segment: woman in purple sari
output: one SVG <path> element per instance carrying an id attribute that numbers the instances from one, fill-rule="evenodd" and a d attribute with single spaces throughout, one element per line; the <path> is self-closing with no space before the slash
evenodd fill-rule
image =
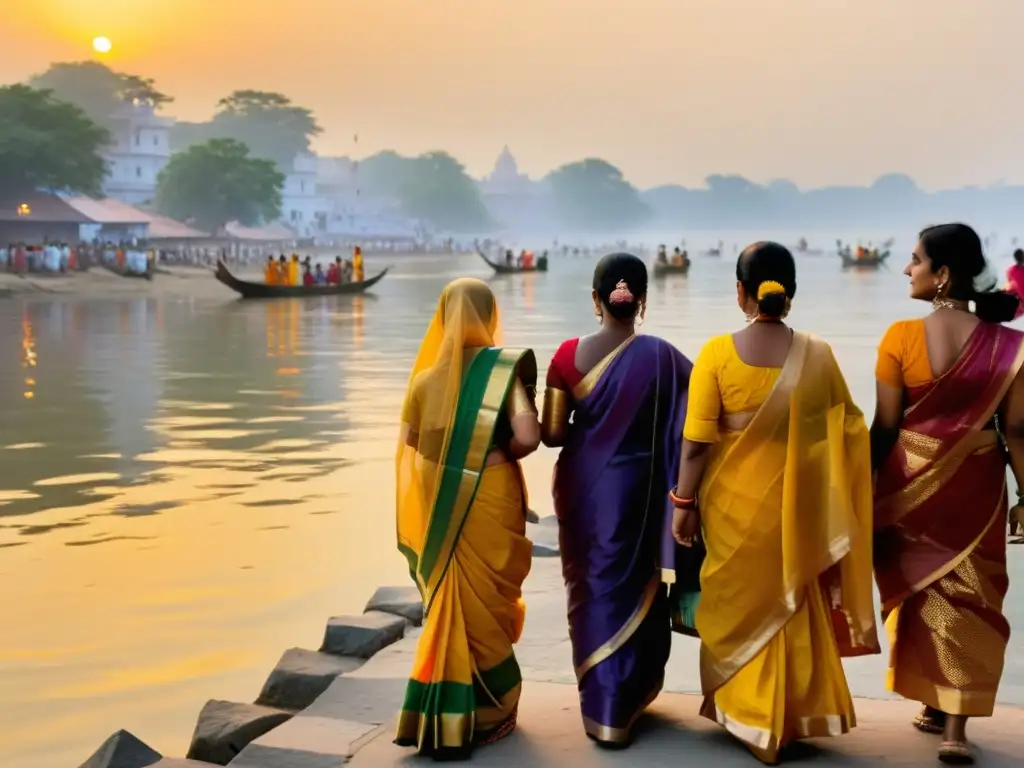
<path id="1" fill-rule="evenodd" d="M 594 307 L 601 327 L 596 333 L 561 344 L 549 367 L 542 422 L 542 439 L 547 446 L 562 448 L 556 467 L 553 488 L 564 576 L 568 597 L 568 619 L 584 727 L 587 735 L 603 746 L 627 746 L 634 721 L 660 692 L 671 643 L 670 612 L 658 565 L 660 535 L 665 521 L 667 494 L 677 471 L 691 362 L 670 344 L 653 336 L 636 336 L 634 327 L 644 319 L 648 278 L 644 262 L 629 253 L 606 255 L 596 267 L 593 284 Z"/>

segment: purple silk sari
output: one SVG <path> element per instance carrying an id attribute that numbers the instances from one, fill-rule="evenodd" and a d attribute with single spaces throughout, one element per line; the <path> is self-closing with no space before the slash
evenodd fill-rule
<path id="1" fill-rule="evenodd" d="M 573 392 L 573 423 L 555 469 L 554 492 L 564 577 L 568 595 L 568 619 L 584 725 L 589 736 L 603 742 L 628 743 L 632 722 L 660 691 L 671 642 L 669 607 L 657 563 L 667 495 L 677 476 L 691 362 L 672 345 L 654 336 L 638 336 L 622 348 L 590 388 L 586 379 Z"/>

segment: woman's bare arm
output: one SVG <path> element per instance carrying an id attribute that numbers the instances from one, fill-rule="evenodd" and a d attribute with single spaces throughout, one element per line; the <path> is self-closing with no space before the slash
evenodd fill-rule
<path id="1" fill-rule="evenodd" d="M 682 445 L 682 452 L 675 493 L 677 497 L 684 499 L 696 499 L 705 470 L 711 443 L 696 442 L 684 439 Z M 700 518 L 695 504 L 693 509 L 675 509 L 672 524 L 673 537 L 681 546 L 691 546 L 699 528 Z"/>
<path id="2" fill-rule="evenodd" d="M 903 416 L 903 405 L 904 393 L 903 389 L 880 381 L 876 381 L 876 410 L 870 430 L 871 442 L 871 461 L 873 471 L 877 471 L 888 457 L 897 441 Z"/>
<path id="3" fill-rule="evenodd" d="M 1004 399 L 1000 409 L 1000 425 L 1009 454 L 1009 463 L 1018 487 L 1018 500 L 1024 488 L 1024 443 L 1024 373 L 1018 373 L 1011 385 Z"/>

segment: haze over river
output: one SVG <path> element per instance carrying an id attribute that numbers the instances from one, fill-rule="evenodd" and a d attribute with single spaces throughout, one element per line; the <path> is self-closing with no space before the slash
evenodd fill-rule
<path id="1" fill-rule="evenodd" d="M 317 648 L 328 616 L 360 610 L 376 585 L 407 582 L 406 568 L 394 545 L 393 461 L 398 413 L 411 363 L 444 283 L 464 274 L 489 279 L 500 304 L 506 345 L 535 348 L 542 372 L 559 342 L 596 328 L 589 291 L 594 259 L 553 256 L 549 273 L 495 278 L 475 255 L 396 258 L 397 267 L 368 297 L 244 302 L 231 298 L 88 300 L 0 300 L 0 712 L 0 764 L 6 768 L 73 768 L 117 728 L 126 728 L 166 754 L 184 754 L 199 709 L 209 697 L 251 702 L 281 653 L 290 646 Z M 907 281 L 900 273 L 910 244 L 894 250 L 889 271 L 843 273 L 834 255 L 800 257 L 791 323 L 828 338 L 865 413 L 873 409 L 876 342 L 891 321 L 928 311 L 906 298 Z M 663 335 L 693 358 L 706 338 L 744 325 L 735 302 L 733 255 L 695 258 L 689 277 L 652 281 L 644 332 Z M 551 514 L 549 487 L 555 452 L 545 449 L 524 462 L 534 509 Z M 1021 640 L 1012 640 L 1004 691 L 1021 694 Z M 1010 549 L 1012 575 L 1021 580 L 1024 546 Z M 1021 632 L 1024 613 L 1019 606 L 1008 610 L 1015 631 Z M 1019 581 L 1007 601 L 1019 604 Z M 368 275 L 384 262 L 371 256 Z"/>

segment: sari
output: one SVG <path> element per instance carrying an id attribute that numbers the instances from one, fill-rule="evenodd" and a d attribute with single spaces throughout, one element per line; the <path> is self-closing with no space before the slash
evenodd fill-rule
<path id="1" fill-rule="evenodd" d="M 604 358 L 571 390 L 573 421 L 556 464 L 553 487 L 564 578 L 567 589 L 569 629 L 584 728 L 588 736 L 602 743 L 629 744 L 632 724 L 661 690 L 671 643 L 668 602 L 658 569 L 657 556 L 667 495 L 678 470 L 681 431 L 684 423 L 690 362 L 670 344 L 653 336 L 633 336 Z M 553 389 L 545 395 L 546 412 Z"/>
<path id="2" fill-rule="evenodd" d="M 938 379 L 906 390 L 906 407 L 897 443 L 878 473 L 875 506 L 875 571 L 891 648 L 887 685 L 892 691 L 948 714 L 975 717 L 992 715 L 1011 629 L 1001 610 L 1007 587 L 1005 522 L 1007 518 L 1006 454 L 990 424 L 1024 359 L 1024 334 L 1001 326 L 979 322 L 953 367 Z"/>
<path id="3" fill-rule="evenodd" d="M 857 724 L 840 657 L 879 653 L 873 606 L 870 448 L 867 427 L 852 399 L 827 342 L 796 331 L 786 362 L 757 410 L 720 415 L 719 439 L 713 444 L 699 492 L 705 557 L 700 576 L 700 600 L 696 607 L 696 630 L 701 640 L 700 667 L 704 700 L 700 713 L 723 726 L 766 764 L 776 763 L 780 749 L 790 740 L 843 734 Z M 720 387 L 698 361 L 691 384 L 690 411 L 704 411 L 696 391 L 711 387 L 710 397 L 719 397 Z"/>
<path id="4" fill-rule="evenodd" d="M 475 745 L 505 736 L 514 728 L 521 687 L 520 671 L 512 647 L 521 635 L 525 616 L 521 587 L 530 569 L 532 545 L 525 535 L 526 494 L 519 462 L 485 466 L 508 396 L 519 378 L 531 386 L 537 375 L 533 352 L 496 348 L 497 311 L 490 289 L 479 280 L 460 279 L 446 287 L 416 359 L 403 411 L 403 426 L 397 454 L 397 539 L 424 602 L 424 621 L 398 722 L 395 743 L 437 758 L 467 758 Z"/>
<path id="5" fill-rule="evenodd" d="M 1024 314 L 1024 265 L 1020 264 L 1015 264 L 1007 269 L 1007 282 L 1005 290 L 1015 295 L 1021 300 L 1014 319 L 1019 318 Z"/>

